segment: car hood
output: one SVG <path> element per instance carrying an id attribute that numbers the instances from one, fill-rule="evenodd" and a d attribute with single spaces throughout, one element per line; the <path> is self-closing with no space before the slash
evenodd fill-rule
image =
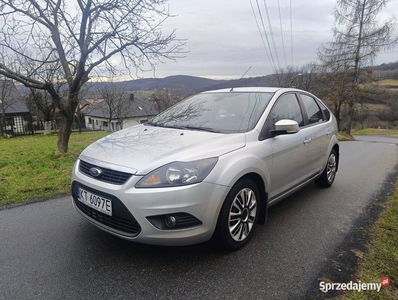
<path id="1" fill-rule="evenodd" d="M 138 125 L 117 132 L 107 136 L 88 146 L 80 155 L 80 159 L 93 159 L 101 162 L 105 165 L 118 165 L 129 169 L 132 173 L 144 175 L 156 168 L 174 161 L 190 161 L 212 157 L 217 157 L 245 146 L 246 137 L 244 133 L 229 134 L 223 134 L 200 131 Z"/>

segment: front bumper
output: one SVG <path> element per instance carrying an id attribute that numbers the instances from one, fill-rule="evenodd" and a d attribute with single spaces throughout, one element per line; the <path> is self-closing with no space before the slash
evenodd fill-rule
<path id="1" fill-rule="evenodd" d="M 133 175 L 124 185 L 118 185 L 102 182 L 81 173 L 78 168 L 79 160 L 75 165 L 72 177 L 72 193 L 73 203 L 78 212 L 92 223 L 103 230 L 125 239 L 147 244 L 164 245 L 170 246 L 195 244 L 209 240 L 212 236 L 216 226 L 219 213 L 224 199 L 229 191 L 230 187 L 204 182 L 192 185 L 169 188 L 134 188 L 135 184 L 143 177 Z M 154 226 L 146 217 L 172 214 L 183 213 L 191 215 L 200 221 L 201 225 L 182 229 L 173 229 L 161 230 Z M 77 200 L 77 186 L 88 190 L 93 193 L 112 200 L 113 210 L 113 216 L 108 216 L 100 212 L 91 209 Z"/>

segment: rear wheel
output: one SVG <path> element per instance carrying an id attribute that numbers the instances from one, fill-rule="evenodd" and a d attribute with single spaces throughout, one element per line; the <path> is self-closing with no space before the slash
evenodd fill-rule
<path id="1" fill-rule="evenodd" d="M 317 186 L 326 188 L 331 186 L 333 183 L 335 178 L 337 167 L 337 158 L 336 153 L 334 149 L 333 148 L 328 158 L 327 164 L 322 174 L 319 178 L 314 181 Z"/>
<path id="2" fill-rule="evenodd" d="M 254 228 L 257 222 L 259 211 L 259 194 L 257 186 L 252 180 L 246 178 L 237 182 L 232 188 L 228 194 L 222 207 L 219 217 L 215 233 L 213 237 L 214 241 L 223 247 L 223 248 L 231 251 L 236 250 L 244 246 L 249 240 L 252 234 Z"/>

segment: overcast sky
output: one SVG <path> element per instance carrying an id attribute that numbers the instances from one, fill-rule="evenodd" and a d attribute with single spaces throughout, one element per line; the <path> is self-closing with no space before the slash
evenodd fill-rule
<path id="1" fill-rule="evenodd" d="M 252 65 L 247 77 L 261 76 L 273 73 L 271 65 L 267 57 L 253 14 L 249 0 L 169 0 L 170 12 L 178 17 L 169 19 L 164 26 L 165 33 L 173 28 L 177 28 L 177 38 L 187 39 L 185 50 L 189 52 L 176 62 L 169 61 L 156 67 L 156 77 L 164 77 L 172 75 L 189 75 L 219 79 L 239 78 Z M 309 62 L 317 60 L 317 49 L 321 44 L 332 40 L 333 10 L 336 0 L 292 0 L 293 30 L 293 66 L 300 66 Z M 278 0 L 266 0 L 268 8 L 280 65 L 285 68 L 285 63 L 278 9 Z M 281 11 L 281 16 L 286 57 L 288 66 L 292 63 L 291 49 L 290 12 L 289 0 L 279 0 Z M 376 64 L 398 61 L 398 48 L 379 54 Z M 394 12 L 398 14 L 398 0 L 391 0 L 380 16 L 380 21 L 390 18 Z M 269 28 L 264 7 L 264 0 L 258 0 L 268 35 L 270 34 Z M 255 8 L 258 18 L 258 12 L 255 0 L 251 0 Z M 143 77 L 151 77 L 149 72 Z M 272 48 L 272 40 L 269 36 L 269 41 Z M 275 64 L 278 64 L 274 53 Z"/>

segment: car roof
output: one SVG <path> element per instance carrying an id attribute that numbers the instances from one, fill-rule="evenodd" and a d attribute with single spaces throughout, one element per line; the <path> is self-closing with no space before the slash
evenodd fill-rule
<path id="1" fill-rule="evenodd" d="M 202 92 L 205 93 L 216 93 L 235 92 L 263 92 L 274 93 L 278 91 L 300 91 L 297 89 L 290 88 L 272 87 L 234 87 L 231 92 L 231 88 L 221 89 L 217 90 L 213 90 Z"/>

